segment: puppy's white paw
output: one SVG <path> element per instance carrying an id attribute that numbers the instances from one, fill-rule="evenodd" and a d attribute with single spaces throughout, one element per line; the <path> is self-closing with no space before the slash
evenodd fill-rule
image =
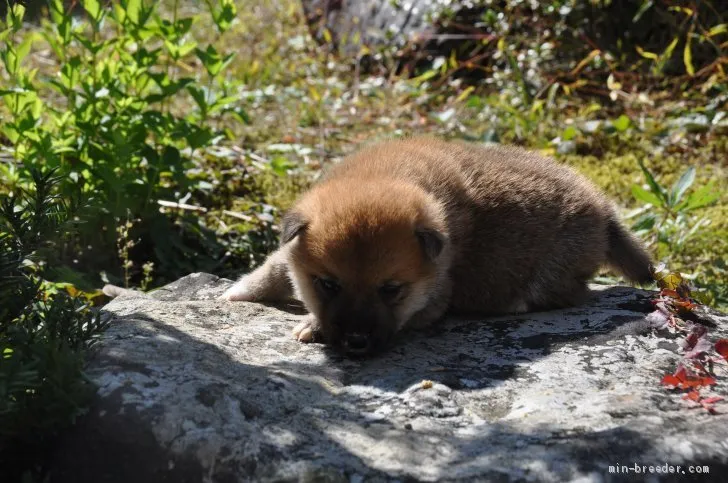
<path id="1" fill-rule="evenodd" d="M 292 332 L 297 341 L 307 343 L 313 341 L 315 328 L 314 324 L 315 320 L 312 316 L 309 316 L 300 323 L 294 328 Z"/>
<path id="2" fill-rule="evenodd" d="M 252 292 L 250 289 L 248 284 L 244 278 L 234 284 L 219 297 L 219 300 L 234 301 L 254 301 L 254 297 Z"/>

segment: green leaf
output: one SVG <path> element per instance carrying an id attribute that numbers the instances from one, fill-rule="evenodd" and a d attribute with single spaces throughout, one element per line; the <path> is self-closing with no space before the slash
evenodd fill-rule
<path id="1" fill-rule="evenodd" d="M 276 174 L 280 176 L 284 176 L 287 174 L 287 170 L 294 168 L 296 165 L 288 160 L 286 157 L 280 155 L 273 158 L 270 163 L 270 167 Z"/>
<path id="2" fill-rule="evenodd" d="M 206 92 L 202 89 L 191 85 L 186 87 L 188 91 L 195 101 L 200 109 L 204 118 L 207 115 L 208 107 Z"/>
<path id="3" fill-rule="evenodd" d="M 192 17 L 185 17 L 187 18 L 178 19 L 174 26 L 176 34 L 180 37 L 188 33 L 195 19 Z"/>
<path id="4" fill-rule="evenodd" d="M 124 24 L 126 20 L 127 16 L 126 12 L 124 8 L 121 4 L 117 2 L 113 2 L 112 11 L 112 18 L 119 24 Z"/>
<path id="5" fill-rule="evenodd" d="M 636 49 L 639 55 L 645 58 L 651 59 L 652 60 L 656 60 L 658 59 L 658 55 L 652 52 L 647 51 L 643 50 L 640 46 L 637 46 Z"/>
<path id="6" fill-rule="evenodd" d="M 12 44 L 8 43 L 6 49 L 0 53 L 5 67 L 10 75 L 14 75 L 17 73 L 18 65 L 18 61 L 17 54 L 16 50 Z"/>
<path id="7" fill-rule="evenodd" d="M 671 206 L 675 206 L 679 203 L 687 189 L 692 185 L 695 179 L 695 172 L 696 172 L 694 167 L 690 167 L 680 178 L 674 185 L 672 188 L 671 193 L 669 198 Z"/>
<path id="8" fill-rule="evenodd" d="M 711 183 L 710 184 L 702 187 L 687 196 L 683 203 L 676 207 L 677 212 L 685 212 L 705 207 L 713 203 L 719 199 L 719 193 L 713 190 L 715 184 Z"/>
<path id="9" fill-rule="evenodd" d="M 237 14 L 235 4 L 233 0 L 222 0 L 222 4 L 220 9 L 216 12 L 212 14 L 216 25 L 222 34 L 230 28 Z"/>
<path id="10" fill-rule="evenodd" d="M 632 224 L 631 229 L 633 231 L 651 230 L 655 225 L 657 221 L 657 216 L 653 213 L 648 212 L 642 215 Z"/>
<path id="11" fill-rule="evenodd" d="M 577 134 L 577 129 L 572 126 L 568 126 L 563 132 L 560 138 L 564 141 L 568 141 L 574 138 Z"/>
<path id="12" fill-rule="evenodd" d="M 8 10 L 6 16 L 6 24 L 14 31 L 18 31 L 22 26 L 23 19 L 26 11 L 25 7 L 22 3 L 18 2 L 13 5 Z"/>
<path id="13" fill-rule="evenodd" d="M 689 33 L 685 43 L 683 55 L 683 62 L 685 67 L 688 74 L 692 76 L 696 73 L 692 62 L 691 41 L 691 37 Z"/>
<path id="14" fill-rule="evenodd" d="M 19 73 L 21 64 L 24 58 L 28 55 L 35 40 L 43 36 L 37 32 L 30 32 L 18 43 L 7 43 L 7 47 L 4 51 L 0 51 L 4 63 L 9 73 L 14 75 Z"/>
<path id="15" fill-rule="evenodd" d="M 714 26 L 709 30 L 708 35 L 710 37 L 714 36 L 719 34 L 728 32 L 728 24 L 724 23 L 723 24 L 719 24 Z"/>
<path id="16" fill-rule="evenodd" d="M 235 54 L 232 53 L 224 57 L 210 44 L 205 51 L 199 49 L 195 49 L 196 54 L 203 64 L 211 77 L 215 77 L 219 73 L 231 62 Z"/>
<path id="17" fill-rule="evenodd" d="M 485 105 L 484 104 L 481 97 L 479 96 L 474 95 L 470 95 L 467 99 L 465 103 L 466 107 L 479 109 L 483 107 Z"/>
<path id="18" fill-rule="evenodd" d="M 25 37 L 22 42 L 18 46 L 17 48 L 18 66 L 22 61 L 29 53 L 33 43 L 41 35 L 35 32 L 34 32 Z"/>
<path id="19" fill-rule="evenodd" d="M 81 0 L 82 5 L 92 19 L 98 22 L 102 14 L 100 3 L 96 0 Z"/>
<path id="20" fill-rule="evenodd" d="M 190 78 L 183 78 L 176 81 L 165 84 L 160 82 L 153 75 L 152 77 L 160 87 L 161 93 L 156 94 L 152 94 L 144 98 L 144 101 L 149 103 L 158 102 L 164 99 L 172 96 L 194 82 L 194 80 Z"/>
<path id="21" fill-rule="evenodd" d="M 139 20 L 139 14 L 141 10 L 141 0 L 127 0 L 125 9 L 127 18 L 134 24 L 138 26 Z"/>
<path id="22" fill-rule="evenodd" d="M 77 31 L 74 35 L 74 38 L 82 45 L 92 54 L 96 54 L 101 51 L 105 45 L 103 41 L 98 42 L 94 42 L 92 38 L 87 37 L 86 35 L 80 34 Z"/>
<path id="23" fill-rule="evenodd" d="M 183 168 L 182 161 L 179 150 L 172 146 L 166 146 L 163 153 L 162 158 L 163 163 L 165 168 L 174 168 L 178 171 Z"/>
<path id="24" fill-rule="evenodd" d="M 612 124 L 617 131 L 622 132 L 626 131 L 631 125 L 631 121 L 629 117 L 623 114 L 616 119 L 612 121 Z"/>
<path id="25" fill-rule="evenodd" d="M 638 185 L 633 185 L 631 190 L 633 195 L 636 200 L 651 204 L 652 205 L 658 207 L 662 205 L 662 203 L 659 197 L 650 191 L 645 190 L 645 189 Z"/>
<path id="26" fill-rule="evenodd" d="M 192 149 L 196 149 L 205 146 L 214 138 L 214 134 L 210 130 L 206 128 L 201 128 L 194 126 L 191 131 L 191 132 L 187 134 L 185 138 L 187 142 Z"/>
<path id="27" fill-rule="evenodd" d="M 251 119 L 249 115 L 246 110 L 239 106 L 238 107 L 232 108 L 228 107 L 221 112 L 225 113 L 229 113 L 233 116 L 240 122 L 249 125 L 251 124 Z"/>
<path id="28" fill-rule="evenodd" d="M 168 39 L 164 39 L 164 43 L 170 55 L 174 60 L 178 60 L 184 57 L 194 50 L 197 47 L 197 43 L 194 41 L 182 44 L 172 41 Z"/>
<path id="29" fill-rule="evenodd" d="M 58 35 L 62 40 L 65 45 L 71 40 L 71 15 L 66 12 L 63 4 L 63 0 L 52 0 L 49 10 Z"/>
<path id="30" fill-rule="evenodd" d="M 144 27 L 148 22 L 154 13 L 157 7 L 158 2 L 146 2 L 145 4 L 142 0 L 139 15 L 139 20 L 137 25 L 140 27 Z"/>
<path id="31" fill-rule="evenodd" d="M 638 163 L 652 192 L 653 193 L 658 196 L 661 201 L 660 206 L 667 206 L 668 202 L 666 193 L 664 189 L 659 184 L 656 180 L 651 172 L 647 168 L 642 160 L 638 158 Z"/>
<path id="32" fill-rule="evenodd" d="M 632 20 L 633 24 L 634 23 L 638 22 L 645 12 L 653 6 L 653 1 L 651 0 L 646 0 L 642 2 L 642 3 L 636 14 L 634 16 Z"/>
<path id="33" fill-rule="evenodd" d="M 660 59 L 657 66 L 658 71 L 662 72 L 663 69 L 672 56 L 674 50 L 678 43 L 679 38 L 676 36 L 667 47 L 660 56 Z"/>

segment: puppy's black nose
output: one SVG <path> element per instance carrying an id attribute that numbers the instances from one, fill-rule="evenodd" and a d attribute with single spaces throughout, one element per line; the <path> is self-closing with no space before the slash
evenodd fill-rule
<path id="1" fill-rule="evenodd" d="M 346 348 L 349 352 L 356 353 L 364 353 L 369 349 L 370 341 L 369 337 L 367 335 L 356 333 L 351 333 L 346 335 L 344 343 Z"/>

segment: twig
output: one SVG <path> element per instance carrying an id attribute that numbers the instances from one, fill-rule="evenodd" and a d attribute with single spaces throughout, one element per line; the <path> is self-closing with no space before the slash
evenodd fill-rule
<path id="1" fill-rule="evenodd" d="M 246 221 L 250 222 L 254 220 L 254 218 L 248 215 L 246 215 L 242 213 L 235 212 L 227 210 L 223 210 L 222 213 L 226 215 Z"/>
<path id="2" fill-rule="evenodd" d="M 270 160 L 254 153 L 252 152 L 246 154 L 248 156 L 255 161 L 256 161 L 268 164 L 270 163 Z"/>
<path id="3" fill-rule="evenodd" d="M 157 200 L 158 204 L 165 207 L 182 209 L 194 211 L 199 211 L 204 213 L 208 211 L 206 208 L 200 206 L 192 205 L 184 203 L 175 202 L 163 200 Z"/>

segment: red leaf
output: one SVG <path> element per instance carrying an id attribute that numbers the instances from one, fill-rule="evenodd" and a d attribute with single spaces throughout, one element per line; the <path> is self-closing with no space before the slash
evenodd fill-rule
<path id="1" fill-rule="evenodd" d="M 683 388 L 696 387 L 707 386 L 716 384 L 716 380 L 711 377 L 690 377 L 682 383 L 681 386 Z"/>
<path id="2" fill-rule="evenodd" d="M 678 386 L 679 385 L 681 381 L 675 376 L 671 374 L 668 374 L 663 377 L 661 381 L 661 384 L 666 385 Z"/>
<path id="3" fill-rule="evenodd" d="M 685 399 L 689 399 L 697 402 L 700 400 L 700 396 L 699 392 L 695 390 L 691 390 L 691 391 L 682 397 Z"/>
<path id="4" fill-rule="evenodd" d="M 703 386 L 707 386 L 716 384 L 716 381 L 713 377 L 707 376 L 702 377 L 689 374 L 684 367 L 680 367 L 676 373 L 672 375 L 665 375 L 661 382 L 664 385 L 669 385 L 677 387 L 681 389 L 695 388 Z"/>
<path id="5" fill-rule="evenodd" d="M 715 347 L 716 352 L 721 355 L 724 359 L 728 360 L 728 339 L 721 339 L 716 342 Z"/>
<path id="6" fill-rule="evenodd" d="M 713 404 L 720 401 L 724 400 L 724 398 L 720 396 L 716 396 L 712 397 L 706 398 L 701 401 L 701 403 L 706 404 Z"/>
<path id="7" fill-rule="evenodd" d="M 707 376 L 709 377 L 705 377 L 699 378 L 700 384 L 706 386 L 711 385 L 715 385 L 717 382 L 715 378 L 711 377 Z"/>
<path id="8" fill-rule="evenodd" d="M 685 309 L 689 311 L 692 311 L 696 306 L 696 305 L 688 300 L 676 300 L 672 302 L 674 303 L 673 304 L 677 306 Z"/>

